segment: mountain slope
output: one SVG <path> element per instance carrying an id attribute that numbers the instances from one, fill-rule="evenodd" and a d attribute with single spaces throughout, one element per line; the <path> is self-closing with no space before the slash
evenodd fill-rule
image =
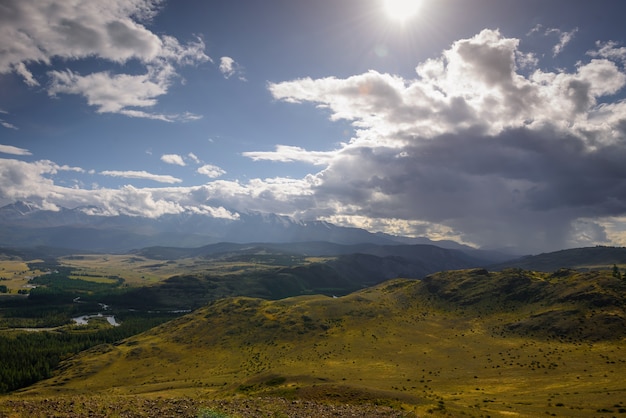
<path id="1" fill-rule="evenodd" d="M 596 416 L 599 410 L 613 410 L 622 403 L 626 392 L 619 378 L 626 372 L 626 363 L 620 353 L 626 335 L 625 282 L 612 277 L 609 272 L 583 273 L 568 271 L 544 274 L 511 270 L 500 272 L 472 270 L 435 274 L 421 281 L 395 280 L 339 298 L 309 296 L 272 301 L 242 297 L 224 299 L 116 345 L 97 347 L 66 362 L 56 377 L 27 389 L 22 395 L 117 394 L 159 394 L 163 396 L 267 396 L 347 402 L 385 402 L 423 415 L 427 413 L 534 417 L 543 415 Z"/>
<path id="2" fill-rule="evenodd" d="M 614 265 L 626 265 L 626 248 L 622 247 L 615 247 L 598 246 L 594 247 L 590 247 L 569 249 L 515 259 L 489 266 L 490 269 L 497 270 L 509 268 L 517 268 L 548 272 L 557 270 L 561 268 L 594 269 L 592 268 L 609 268 Z"/>
<path id="3" fill-rule="evenodd" d="M 194 255 L 191 260 L 199 258 L 201 254 L 216 262 L 253 264 L 257 265 L 263 261 L 271 263 L 262 268 L 252 267 L 234 272 L 229 268 L 222 272 L 184 274 L 173 276 L 154 286 L 131 289 L 126 292 L 109 296 L 104 302 L 117 306 L 133 306 L 138 308 L 143 304 L 154 308 L 183 309 L 196 309 L 211 300 L 232 296 L 245 296 L 277 299 L 301 295 L 321 294 L 339 296 L 398 277 L 421 278 L 431 273 L 452 268 L 465 268 L 478 266 L 479 262 L 456 250 L 447 250 L 432 246 L 371 246 L 371 250 L 382 255 L 358 253 L 340 255 L 311 262 L 300 256 L 277 250 L 290 247 L 260 244 L 246 245 L 224 243 L 209 247 L 216 252 L 208 254 L 201 249 L 190 249 L 152 248 L 136 252 L 138 256 L 166 260 L 173 256 L 186 257 Z M 394 249 L 403 256 L 392 256 Z M 275 265 L 280 260 L 284 260 L 282 266 Z"/>

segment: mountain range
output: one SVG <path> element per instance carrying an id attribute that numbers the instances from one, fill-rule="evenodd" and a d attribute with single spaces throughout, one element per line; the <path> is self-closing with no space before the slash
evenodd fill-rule
<path id="1" fill-rule="evenodd" d="M 380 233 L 371 233 L 363 229 L 339 226 L 323 221 L 299 221 L 286 216 L 254 212 L 238 213 L 238 219 L 215 218 L 209 215 L 190 212 L 163 215 L 157 218 L 122 215 L 110 216 L 98 215 L 103 211 L 93 207 L 61 208 L 55 211 L 42 209 L 28 202 L 19 201 L 0 208 L 0 246 L 21 247 L 47 246 L 112 253 L 153 246 L 186 247 L 196 247 L 223 242 L 241 243 L 260 242 L 286 243 L 316 241 L 347 245 L 367 243 L 381 245 L 406 244 L 433 244 L 443 248 L 473 251 L 471 247 L 444 240 L 435 242 L 425 238 L 409 238 Z"/>

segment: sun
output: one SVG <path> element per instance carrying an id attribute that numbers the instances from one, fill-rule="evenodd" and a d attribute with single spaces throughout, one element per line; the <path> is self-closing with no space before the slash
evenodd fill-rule
<path id="1" fill-rule="evenodd" d="M 390 19 L 401 22 L 404 22 L 416 15 L 419 10 L 420 6 L 421 0 L 383 0 L 383 4 L 385 12 Z"/>

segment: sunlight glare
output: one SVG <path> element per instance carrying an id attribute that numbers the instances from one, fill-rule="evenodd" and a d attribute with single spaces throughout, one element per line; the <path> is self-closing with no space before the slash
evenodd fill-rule
<path id="1" fill-rule="evenodd" d="M 417 14 L 421 1 L 419 0 L 383 0 L 384 9 L 388 17 L 396 21 L 403 22 L 407 21 L 412 17 Z"/>

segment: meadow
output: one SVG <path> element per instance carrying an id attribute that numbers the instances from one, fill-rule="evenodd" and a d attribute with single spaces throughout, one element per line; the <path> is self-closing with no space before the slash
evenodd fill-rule
<path id="1" fill-rule="evenodd" d="M 288 402 L 313 402 L 329 405 L 355 405 L 386 408 L 402 416 L 535 417 L 539 416 L 608 417 L 626 413 L 626 389 L 622 377 L 626 371 L 623 294 L 626 284 L 606 272 L 583 273 L 566 270 L 549 274 L 513 270 L 497 273 L 478 270 L 441 273 L 419 280 L 395 280 L 341 297 L 315 295 L 273 300 L 237 296 L 214 301 L 190 313 L 118 343 L 95 346 L 64 362 L 53 377 L 13 394 L 10 402 L 0 403 L 0 408 L 16 407 L 14 402 L 53 399 L 66 402 L 91 395 L 96 399 L 194 399 L 194 405 L 225 403 L 222 412 L 240 416 L 226 405 L 236 399 L 279 399 Z M 260 410 L 256 416 L 289 416 L 275 410 L 271 415 Z"/>

